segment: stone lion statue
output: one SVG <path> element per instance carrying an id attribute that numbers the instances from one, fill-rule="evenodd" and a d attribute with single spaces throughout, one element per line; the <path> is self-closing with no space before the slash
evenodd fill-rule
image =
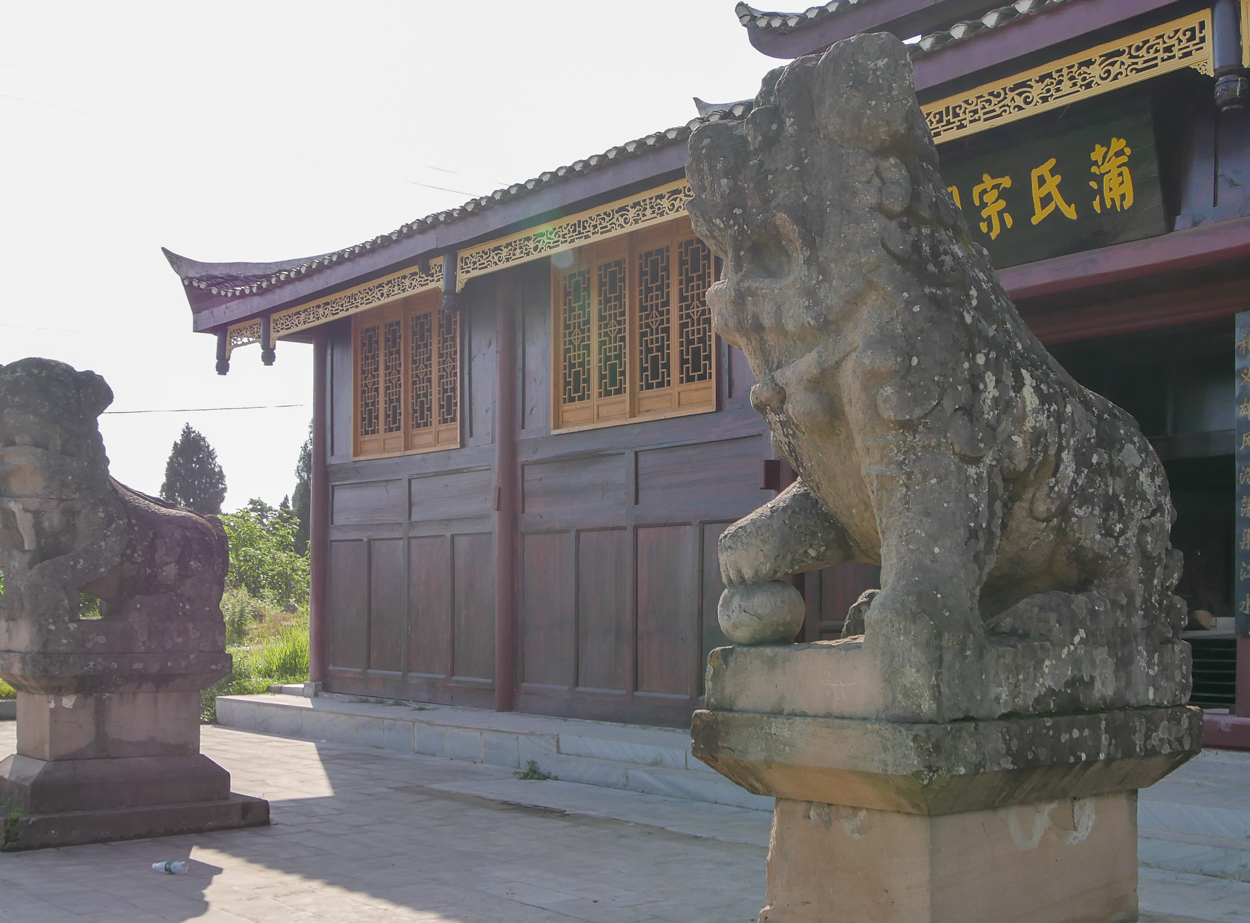
<path id="1" fill-rule="evenodd" d="M 789 489 L 724 532 L 718 549 L 723 580 L 722 621 L 732 640 L 788 642 L 802 617 L 783 576 L 851 560 L 881 565 L 881 592 L 860 601 L 863 636 L 823 644 L 866 662 L 886 690 L 882 716 L 922 721 L 1184 703 L 1190 688 L 1189 647 L 1179 640 L 1186 606 L 1173 592 L 1183 562 L 1168 540 L 1174 515 L 1163 466 L 1129 414 L 1074 381 L 1028 330 L 945 188 L 933 142 L 915 97 L 911 64 L 903 44 L 889 34 L 856 36 L 769 73 L 745 119 L 706 122 L 691 135 L 688 176 L 696 196 L 688 207 L 697 233 L 724 261 L 723 277 L 707 293 L 717 331 L 746 354 L 756 378 L 750 401 L 768 420 L 775 445 L 800 475 Z"/>
<path id="2" fill-rule="evenodd" d="M 100 663 L 79 666 L 105 686 L 136 665 L 153 674 L 193 671 L 224 675 L 229 671 L 220 601 L 228 565 L 228 540 L 219 521 L 135 492 L 111 478 L 96 418 L 112 401 L 113 394 L 101 376 L 50 360 L 31 357 L 0 367 L 0 570 L 5 576 L 4 596 L 0 596 L 0 671 L 21 690 L 24 675 L 47 674 L 46 658 L 36 670 L 32 658 L 60 653 L 98 655 Z M 100 598 L 102 619 L 87 624 L 79 620 L 80 591 Z M 180 667 L 175 653 L 193 655 Z M 90 691 L 79 678 L 76 691 Z"/>

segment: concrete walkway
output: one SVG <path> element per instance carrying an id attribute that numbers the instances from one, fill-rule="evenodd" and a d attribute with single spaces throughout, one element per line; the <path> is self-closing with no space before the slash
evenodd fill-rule
<path id="1" fill-rule="evenodd" d="M 727 923 L 752 921 L 762 904 L 769 816 L 759 811 L 565 782 L 520 782 L 506 768 L 336 743 L 294 740 L 207 726 L 202 749 L 234 774 L 234 790 L 271 799 L 275 824 L 269 828 L 0 855 L 0 923 L 144 923 L 197 920 L 219 923 L 407 923 L 413 921 L 516 923 L 647 923 Z M 1144 923 L 1250 921 L 1250 884 L 1143 868 L 1141 888 Z M 190 858 L 190 875 L 168 876 L 150 871 L 151 862 Z M 0 755 L 13 751 L 15 725 L 0 722 Z"/>

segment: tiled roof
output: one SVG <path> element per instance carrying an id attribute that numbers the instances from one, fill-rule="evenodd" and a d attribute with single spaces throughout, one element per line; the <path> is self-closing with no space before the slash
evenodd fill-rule
<path id="1" fill-rule="evenodd" d="M 810 7 L 800 13 L 765 12 L 754 8 L 743 2 L 739 2 L 734 9 L 743 26 L 776 34 L 785 34 L 818 22 L 847 8 L 862 5 L 872 0 L 830 0 L 826 4 Z"/>
<path id="2" fill-rule="evenodd" d="M 912 47 L 912 58 L 940 50 L 958 42 L 967 40 L 991 30 L 1004 27 L 1022 19 L 1066 3 L 1076 2 L 1076 0 L 1017 0 L 1013 3 L 990 11 L 978 18 L 957 23 L 949 28 L 923 36 Z"/>
<path id="3" fill-rule="evenodd" d="M 742 117 L 749 107 L 744 103 L 737 103 L 699 117 L 681 126 L 650 134 L 564 166 L 467 202 L 461 206 L 436 213 L 406 224 L 391 232 L 343 249 L 311 257 L 268 263 L 202 263 L 165 250 L 166 257 L 185 286 L 205 290 L 216 296 L 235 298 L 275 287 L 404 239 L 432 227 L 447 224 L 568 179 L 667 146 L 685 142 L 692 130 L 703 121 Z"/>
<path id="4" fill-rule="evenodd" d="M 943 49 L 950 45 L 976 36 L 1072 0 L 1017 0 L 1013 3 L 990 11 L 978 18 L 960 22 L 948 28 L 925 35 L 910 46 L 912 58 Z M 803 29 L 851 7 L 861 6 L 873 0 L 832 0 L 824 5 L 810 7 L 801 13 L 784 13 L 760 11 L 743 2 L 737 4 L 735 11 L 740 21 L 745 27 L 774 34 L 785 34 Z"/>

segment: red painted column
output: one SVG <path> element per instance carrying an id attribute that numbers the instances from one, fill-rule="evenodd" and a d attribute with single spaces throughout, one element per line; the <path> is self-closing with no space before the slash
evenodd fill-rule
<path id="1" fill-rule="evenodd" d="M 517 374 L 516 351 L 517 290 L 512 273 L 505 271 L 496 274 L 496 379 L 494 437 L 496 451 L 494 468 L 495 608 L 495 711 L 513 711 L 515 703 L 516 669 L 516 493 L 517 471 L 516 446 L 516 390 Z"/>
<path id="2" fill-rule="evenodd" d="M 327 585 L 329 507 L 329 492 L 327 467 L 327 389 L 328 339 L 326 329 L 322 327 L 314 330 L 313 414 L 310 528 L 310 560 L 311 578 L 310 601 L 310 633 L 309 678 L 311 682 L 323 683 L 326 659 Z"/>

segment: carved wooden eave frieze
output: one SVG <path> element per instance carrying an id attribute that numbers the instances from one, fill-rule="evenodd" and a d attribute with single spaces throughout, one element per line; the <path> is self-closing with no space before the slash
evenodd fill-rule
<path id="1" fill-rule="evenodd" d="M 922 108 L 935 142 L 939 144 L 1058 108 L 1180 69 L 1193 68 L 1208 76 L 1212 75 L 1211 11 L 1206 10 L 1124 37 L 1010 77 L 927 104 Z"/>
<path id="2" fill-rule="evenodd" d="M 685 205 L 693 193 L 684 178 L 638 195 L 579 213 L 462 251 L 458 254 L 456 288 L 460 292 L 469 279 L 547 256 L 557 252 L 612 237 L 686 215 Z"/>

